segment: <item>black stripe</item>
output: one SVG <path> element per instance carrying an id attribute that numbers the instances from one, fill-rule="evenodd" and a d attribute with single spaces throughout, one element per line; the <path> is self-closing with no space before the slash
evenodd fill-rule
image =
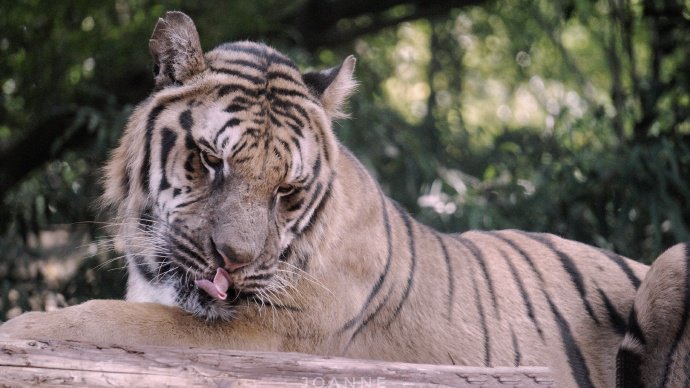
<path id="1" fill-rule="evenodd" d="M 254 274 L 245 276 L 244 279 L 246 281 L 269 280 L 272 276 L 272 274 L 268 273 L 261 273 L 259 274 Z"/>
<path id="2" fill-rule="evenodd" d="M 627 335 L 633 338 L 641 344 L 645 346 L 647 342 L 645 336 L 640 327 L 636 311 L 634 304 L 629 315 L 628 324 Z"/>
<path id="3" fill-rule="evenodd" d="M 230 102 L 232 104 L 241 104 L 247 106 L 249 106 L 256 103 L 244 96 L 239 95 L 234 97 L 233 98 Z"/>
<path id="4" fill-rule="evenodd" d="M 298 70 L 297 66 L 289 59 L 287 57 L 280 55 L 271 55 L 269 58 L 269 63 L 272 64 L 279 64 L 287 66 L 295 70 Z"/>
<path id="5" fill-rule="evenodd" d="M 275 79 L 282 79 L 293 83 L 297 85 L 301 85 L 301 83 L 297 81 L 293 75 L 285 72 L 281 71 L 272 70 L 272 71 L 267 72 L 266 77 L 272 80 Z"/>
<path id="6" fill-rule="evenodd" d="M 317 157 L 311 170 L 311 179 L 310 179 L 303 185 L 306 186 L 310 186 L 314 183 L 321 171 L 321 159 L 320 155 L 317 155 Z"/>
<path id="7" fill-rule="evenodd" d="M 267 307 L 274 308 L 281 310 L 284 310 L 292 312 L 303 312 L 302 308 L 294 306 L 288 305 L 280 304 L 266 300 L 261 300 L 260 303 L 261 303 Z"/>
<path id="8" fill-rule="evenodd" d="M 199 138 L 197 141 L 199 145 L 201 145 L 207 148 L 208 149 L 213 149 L 212 145 L 206 140 L 202 138 Z"/>
<path id="9" fill-rule="evenodd" d="M 288 207 L 287 210 L 288 212 L 292 212 L 296 211 L 300 209 L 304 203 L 304 198 L 301 198 L 299 199 Z"/>
<path id="10" fill-rule="evenodd" d="M 286 153 L 290 153 L 290 149 L 291 150 L 288 142 L 280 138 L 276 138 L 277 140 L 281 145 L 286 152 Z"/>
<path id="11" fill-rule="evenodd" d="M 411 261 L 409 274 L 407 279 L 405 288 L 401 299 L 395 309 L 394 312 L 385 327 L 389 329 L 390 326 L 397 317 L 408 298 L 414 282 L 414 276 L 416 272 L 416 254 L 415 237 L 412 224 L 410 217 L 405 210 L 401 208 L 399 204 L 394 203 L 396 209 L 403 220 L 406 230 L 408 241 L 408 247 Z"/>
<path id="12" fill-rule="evenodd" d="M 264 45 L 253 45 L 255 44 L 248 45 L 245 43 L 239 43 L 227 43 L 220 46 L 218 48 L 231 51 L 236 51 L 246 53 L 257 57 L 257 58 L 270 64 L 279 64 L 287 66 L 297 70 L 296 65 L 288 58 L 276 52 L 269 52 Z"/>
<path id="13" fill-rule="evenodd" d="M 486 233 L 504 242 L 510 246 L 514 250 L 526 261 L 532 270 L 538 278 L 542 284 L 545 284 L 544 278 L 534 262 L 532 260 L 530 255 L 516 244 L 513 240 L 504 236 L 499 233 L 493 232 L 495 233 Z"/>
<path id="14" fill-rule="evenodd" d="M 599 321 L 595 314 L 587 297 L 587 290 L 582 275 L 575 264 L 571 257 L 562 251 L 556 248 L 550 240 L 546 236 L 539 234 L 523 232 L 519 232 L 524 236 L 532 240 L 540 243 L 556 254 L 560 261 L 564 270 L 566 271 L 580 296 L 585 309 L 592 320 L 598 325 Z"/>
<path id="15" fill-rule="evenodd" d="M 255 85 L 262 85 L 266 83 L 266 80 L 260 77 L 256 77 L 240 71 L 232 69 L 224 68 L 210 67 L 210 70 L 214 72 L 228 75 L 243 79 L 250 82 Z"/>
<path id="16" fill-rule="evenodd" d="M 323 190 L 323 186 L 321 182 L 318 182 L 314 191 L 309 195 L 311 199 L 308 204 L 305 208 L 305 210 L 298 218 L 291 229 L 294 233 L 298 234 L 302 233 L 306 229 L 312 227 L 309 225 L 314 218 L 315 213 L 316 215 L 316 210 L 311 214 L 309 222 L 303 227 L 299 229 L 300 224 L 302 223 L 308 215 L 310 209 L 314 206 L 321 206 L 326 196 L 330 196 L 332 185 L 334 179 L 334 175 L 331 175 L 328 180 L 325 194 L 321 196 L 321 191 Z M 321 202 L 316 205 L 317 200 Z"/>
<path id="17" fill-rule="evenodd" d="M 200 150 L 190 133 L 186 133 L 185 136 L 185 148 L 188 150 L 194 152 L 192 153 L 196 153 Z"/>
<path id="18" fill-rule="evenodd" d="M 292 122 L 286 121 L 285 125 L 286 125 L 295 132 L 296 135 L 300 137 L 304 137 L 302 129 L 304 126 L 304 122 L 300 119 L 285 110 L 273 108 L 269 114 L 269 118 L 272 123 L 277 126 L 283 126 L 283 125 L 274 114 L 280 115 L 289 120 L 294 121 Z"/>
<path id="19" fill-rule="evenodd" d="M 274 116 L 272 112 L 270 112 L 268 113 L 269 117 L 269 120 L 273 125 L 278 127 L 282 127 L 283 125 L 278 119 L 278 118 Z"/>
<path id="20" fill-rule="evenodd" d="M 512 326 L 511 327 L 511 333 L 512 341 L 514 352 L 514 366 L 516 367 L 520 366 L 521 360 L 521 354 L 518 341 Z"/>
<path id="21" fill-rule="evenodd" d="M 505 252 L 499 248 L 499 251 L 503 257 L 506 263 L 510 269 L 513 279 L 517 286 L 520 291 L 527 314 L 534 326 L 542 341 L 544 340 L 544 334 L 541 328 L 537 319 L 534 311 L 534 307 L 529 296 L 528 292 L 523 283 L 516 268 Z"/>
<path id="22" fill-rule="evenodd" d="M 641 374 L 642 362 L 642 356 L 631 350 L 622 348 L 617 352 L 616 363 L 616 388 L 635 388 L 644 387 L 644 385 Z"/>
<path id="23" fill-rule="evenodd" d="M 485 257 L 481 251 L 473 242 L 466 238 L 459 235 L 454 235 L 455 239 L 461 244 L 470 250 L 474 259 L 479 265 L 482 271 L 485 280 L 488 286 L 489 291 L 492 302 L 497 318 L 500 319 L 500 315 L 499 308 L 495 292 L 494 285 L 487 266 Z"/>
<path id="24" fill-rule="evenodd" d="M 244 131 L 243 135 L 247 135 L 257 140 L 261 138 L 262 129 L 257 127 L 247 127 Z"/>
<path id="25" fill-rule="evenodd" d="M 690 244 L 685 244 L 685 259 L 686 263 L 685 272 L 685 282 L 683 300 L 683 313 L 679 323 L 679 327 L 673 342 L 671 348 L 667 354 L 662 382 L 659 387 L 667 387 L 670 370 L 673 363 L 673 357 L 679 344 L 683 338 L 685 332 L 688 325 L 688 320 L 690 317 Z"/>
<path id="26" fill-rule="evenodd" d="M 641 282 L 639 278 L 635 274 L 631 268 L 628 264 L 626 259 L 621 256 L 611 252 L 599 248 L 599 252 L 600 252 L 612 261 L 622 269 L 635 289 L 639 288 Z"/>
<path id="27" fill-rule="evenodd" d="M 254 56 L 258 59 L 269 64 L 277 64 L 284 65 L 297 70 L 296 65 L 289 59 L 283 55 L 277 52 L 267 50 L 266 46 L 234 42 L 236 43 L 227 43 L 220 46 L 218 48 L 226 50 L 246 53 Z"/>
<path id="28" fill-rule="evenodd" d="M 254 70 L 260 71 L 263 72 L 265 71 L 265 67 L 261 64 L 259 63 L 246 60 L 238 59 L 224 59 L 223 62 L 225 64 L 232 65 L 236 65 L 248 67 Z"/>
<path id="29" fill-rule="evenodd" d="M 280 261 L 285 261 L 287 262 L 292 254 L 293 254 L 292 245 L 290 245 L 287 247 L 280 253 L 279 258 Z"/>
<path id="30" fill-rule="evenodd" d="M 121 182 L 121 189 L 124 196 L 128 196 L 131 185 L 131 171 L 129 167 L 125 167 Z"/>
<path id="31" fill-rule="evenodd" d="M 316 202 L 319 198 L 320 193 L 323 189 L 323 185 L 320 181 L 316 186 L 314 191 L 309 195 L 311 198 L 306 207 L 304 212 L 296 219 L 291 229 L 293 233 L 297 234 L 301 233 L 301 229 L 299 229 L 299 225 L 307 216 L 307 214 L 310 209 Z"/>
<path id="32" fill-rule="evenodd" d="M 204 195 L 201 195 L 195 198 L 192 198 L 184 202 L 180 203 L 176 205 L 176 209 L 181 209 L 192 204 L 197 202 L 203 199 L 208 198 Z"/>
<path id="33" fill-rule="evenodd" d="M 200 268 L 204 267 L 203 263 L 205 263 L 205 258 L 201 256 L 198 252 L 203 252 L 203 250 L 197 242 L 181 233 L 172 227 L 171 229 L 169 229 L 168 237 L 172 243 L 178 245 L 183 246 L 186 251 L 188 251 L 189 255 L 198 260 L 202 264 Z M 191 248 L 188 247 L 191 246 Z"/>
<path id="34" fill-rule="evenodd" d="M 303 137 L 303 133 L 301 128 L 297 125 L 289 121 L 286 121 L 286 125 L 291 129 L 292 129 L 297 136 L 302 137 Z"/>
<path id="35" fill-rule="evenodd" d="M 249 54 L 254 56 L 261 60 L 265 60 L 268 54 L 265 46 L 248 42 L 228 42 L 230 43 L 225 43 L 217 47 L 217 49 L 221 49 L 229 51 L 235 51 Z"/>
<path id="36" fill-rule="evenodd" d="M 171 260 L 172 259 L 183 261 L 183 265 L 187 267 L 192 269 L 196 269 L 202 271 L 205 269 L 205 265 L 203 264 L 203 259 L 195 252 L 188 247 L 184 245 L 181 241 L 173 240 L 172 243 L 173 247 L 177 252 L 179 254 L 171 256 Z M 201 261 L 201 263 L 197 259 Z"/>
<path id="37" fill-rule="evenodd" d="M 246 157 L 240 158 L 235 160 L 235 163 L 238 164 L 242 164 L 247 162 L 251 160 L 253 158 L 249 156 Z M 251 147 L 250 145 L 250 150 L 251 148 L 255 148 L 257 147 L 257 143 L 253 143 Z"/>
<path id="38" fill-rule="evenodd" d="M 568 323 L 561 314 L 551 299 L 547 295 L 547 299 L 550 308 L 553 314 L 562 338 L 563 344 L 565 348 L 566 355 L 569 361 L 568 363 L 573 371 L 572 375 L 580 388 L 594 387 L 590 377 L 590 373 L 583 355 L 573 336 L 572 332 Z"/>
<path id="39" fill-rule="evenodd" d="M 299 90 L 280 87 L 275 86 L 271 85 L 269 88 L 269 99 L 273 100 L 271 99 L 282 97 L 299 97 L 304 99 L 311 100 L 306 94 Z"/>
<path id="40" fill-rule="evenodd" d="M 180 125 L 186 132 L 190 131 L 194 124 L 194 122 L 192 116 L 191 110 L 187 109 L 181 113 L 178 120 L 179 120 Z"/>
<path id="41" fill-rule="evenodd" d="M 231 138 L 225 138 L 221 144 L 220 143 L 219 149 L 225 149 L 230 139 Z"/>
<path id="42" fill-rule="evenodd" d="M 627 327 L 625 320 L 619 313 L 616 308 L 613 304 L 609 299 L 606 294 L 602 289 L 598 288 L 597 289 L 603 301 L 609 317 L 609 320 L 614 330 L 617 334 L 622 336 L 626 333 Z"/>
<path id="43" fill-rule="evenodd" d="M 375 310 L 368 316 L 364 320 L 357 328 L 353 333 L 348 342 L 343 352 L 343 356 L 346 354 L 350 346 L 359 333 L 378 315 L 380 311 L 382 311 L 384 306 L 386 306 L 391 295 L 394 289 L 395 288 L 391 287 L 388 292 L 377 306 Z"/>
<path id="44" fill-rule="evenodd" d="M 195 157 L 195 153 L 189 153 L 187 156 L 184 166 L 185 171 L 189 172 L 190 173 L 194 173 L 195 171 L 193 162 Z"/>
<path id="45" fill-rule="evenodd" d="M 217 142 L 219 138 L 226 130 L 226 129 L 237 126 L 241 123 L 240 119 L 239 119 L 235 117 L 228 120 L 221 129 L 219 129 L 214 138 L 214 144 L 217 144 Z"/>
<path id="46" fill-rule="evenodd" d="M 153 226 L 156 222 L 156 218 L 152 215 L 153 211 L 151 207 L 147 206 L 140 215 L 138 222 L 142 230 L 146 232 L 150 232 L 153 230 Z"/>
<path id="47" fill-rule="evenodd" d="M 447 248 L 440 235 L 434 231 L 432 233 L 436 238 L 442 250 L 444 262 L 446 266 L 447 274 L 448 289 L 447 304 L 447 318 L 450 322 L 452 319 L 452 310 L 454 302 L 454 293 L 455 289 L 454 280 L 453 268 L 451 264 L 450 259 Z"/>
<path id="48" fill-rule="evenodd" d="M 332 188 L 333 176 L 331 176 L 325 191 L 319 203 L 315 209 L 312 213 L 309 221 L 302 230 L 301 233 L 308 233 L 311 229 L 317 222 L 322 212 L 329 200 L 332 194 Z"/>
<path id="49" fill-rule="evenodd" d="M 144 256 L 138 255 L 128 255 L 127 257 L 132 259 L 134 263 L 134 269 L 141 274 L 142 274 L 146 281 L 150 283 L 154 281 L 155 277 L 155 273 L 149 268 L 149 264 L 145 260 Z"/>
<path id="50" fill-rule="evenodd" d="M 272 108 L 272 112 L 280 116 L 285 120 L 285 124 L 295 132 L 298 136 L 303 137 L 302 129 L 301 128 L 305 127 L 305 121 L 308 121 L 308 118 L 300 118 L 295 115 L 288 110 L 293 109 L 295 106 L 291 104 L 290 106 L 281 106 L 276 99 Z"/>
<path id="51" fill-rule="evenodd" d="M 171 187 L 169 182 L 167 178 L 166 169 L 168 158 L 171 151 L 174 146 L 177 138 L 177 134 L 170 129 L 166 127 L 162 129 L 161 144 L 161 162 L 160 169 L 162 176 L 159 186 L 159 192 L 167 189 Z"/>
<path id="52" fill-rule="evenodd" d="M 300 105 L 290 100 L 283 99 L 278 96 L 273 96 L 272 103 L 272 110 L 277 113 L 290 118 L 298 125 L 303 126 L 305 121 L 309 121 L 309 116 L 304 109 L 300 109 L 301 107 Z M 289 112 L 289 110 L 294 110 L 300 117 L 295 116 L 295 115 Z"/>
<path id="53" fill-rule="evenodd" d="M 339 331 L 342 332 L 349 329 L 355 325 L 361 318 L 370 305 L 374 298 L 380 291 L 381 287 L 388 275 L 390 267 L 392 255 L 392 245 L 391 228 L 386 201 L 384 196 L 379 190 L 379 194 L 382 208 L 384 228 L 386 233 L 387 248 L 386 255 L 386 263 L 383 270 L 376 281 L 358 314 L 347 322 Z M 352 339 L 354 337 L 354 333 L 351 338 Z"/>
<path id="54" fill-rule="evenodd" d="M 475 305 L 479 315 L 481 328 L 483 333 L 484 351 L 484 366 L 491 366 L 490 338 L 490 337 L 483 305 L 477 283 L 475 273 L 474 267 L 470 266 L 470 268 L 472 283 L 475 295 L 474 296 L 475 301 Z"/>
<path id="55" fill-rule="evenodd" d="M 321 122 L 317 120 L 318 121 L 310 121 L 310 122 L 320 133 L 323 137 L 325 139 L 326 136 L 325 131 L 321 124 Z M 324 140 L 322 144 L 322 149 L 324 153 L 324 156 L 327 162 L 330 162 L 330 156 L 328 148 L 328 142 Z M 318 138 L 317 136 L 317 140 L 318 142 Z"/>
<path id="56" fill-rule="evenodd" d="M 165 105 L 158 105 L 149 112 L 147 119 L 145 138 L 145 147 L 144 160 L 140 170 L 140 176 L 142 188 L 145 192 L 149 191 L 150 170 L 151 160 L 150 160 L 152 136 L 156 121 L 161 112 L 165 109 Z"/>
<path id="57" fill-rule="evenodd" d="M 233 92 L 239 91 L 249 96 L 255 97 L 259 94 L 257 89 L 249 88 L 239 84 L 224 84 L 218 88 L 218 97 L 222 97 Z"/>
<path id="58" fill-rule="evenodd" d="M 246 110 L 249 107 L 240 104 L 234 103 L 230 103 L 226 108 L 224 111 L 228 113 L 234 113 Z"/>
<path id="59" fill-rule="evenodd" d="M 231 158 L 235 158 L 239 152 L 240 152 L 248 145 L 248 141 L 246 140 L 242 141 L 244 142 L 239 143 L 239 142 L 234 144 L 232 148 L 234 150 L 231 155 Z"/>

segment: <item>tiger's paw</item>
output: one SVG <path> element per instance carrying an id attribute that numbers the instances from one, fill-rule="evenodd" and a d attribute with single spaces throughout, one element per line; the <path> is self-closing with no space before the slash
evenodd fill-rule
<path id="1" fill-rule="evenodd" d="M 93 300 L 79 305 L 69 307 L 49 312 L 27 312 L 0 325 L 0 337 L 20 339 L 47 340 L 65 340 L 96 343 L 118 343 L 117 338 L 122 338 L 127 331 L 131 332 L 132 327 L 121 318 L 122 307 L 127 305 L 125 301 Z"/>
<path id="2" fill-rule="evenodd" d="M 73 322 L 69 322 L 68 317 L 58 311 L 52 312 L 28 312 L 10 320 L 0 326 L 0 338 L 27 339 L 45 340 L 52 339 L 66 340 L 71 339 L 75 339 L 73 334 L 79 330 L 74 327 Z"/>

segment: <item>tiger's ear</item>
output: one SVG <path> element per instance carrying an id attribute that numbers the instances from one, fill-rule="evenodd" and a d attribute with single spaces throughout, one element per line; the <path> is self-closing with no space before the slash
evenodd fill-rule
<path id="1" fill-rule="evenodd" d="M 154 81 L 158 89 L 170 84 L 182 83 L 194 75 L 204 70 L 205 64 L 197 30 L 191 18 L 182 12 L 170 11 L 165 14 L 163 18 L 159 18 L 149 42 L 149 49 L 154 61 Z"/>
<path id="2" fill-rule="evenodd" d="M 312 94 L 319 98 L 325 111 L 331 119 L 345 118 L 347 115 L 342 109 L 345 101 L 352 93 L 358 84 L 353 77 L 356 60 L 354 56 L 350 55 L 343 62 L 340 66 L 318 72 L 311 72 L 303 74 L 303 80 L 310 90 Z"/>

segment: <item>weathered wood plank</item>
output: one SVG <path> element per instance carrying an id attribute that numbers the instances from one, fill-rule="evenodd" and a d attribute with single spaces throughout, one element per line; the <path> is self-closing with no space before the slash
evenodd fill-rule
<path id="1" fill-rule="evenodd" d="M 285 387 L 324 386 L 372 387 L 422 386 L 487 387 L 555 387 L 547 368 L 537 367 L 503 368 L 488 368 L 400 363 L 317 356 L 293 353 L 251 352 L 196 348 L 144 347 L 106 347 L 74 342 L 10 340 L 0 338 L 0 386 L 21 386 L 34 385 L 99 387 L 104 386 L 164 386 L 175 387 L 214 386 L 231 387 L 250 386 Z"/>

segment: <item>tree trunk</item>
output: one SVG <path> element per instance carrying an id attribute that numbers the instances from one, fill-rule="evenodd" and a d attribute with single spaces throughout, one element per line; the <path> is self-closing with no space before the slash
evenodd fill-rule
<path id="1" fill-rule="evenodd" d="M 551 387 L 556 386 L 545 367 L 489 368 L 399 363 L 317 356 L 294 353 L 251 352 L 195 348 L 139 347 L 100 346 L 74 342 L 20 340 L 0 339 L 0 386 L 54 385 L 67 386 L 241 386 L 330 386 L 367 387 L 412 385 L 417 386 L 444 386 L 465 387 L 490 386 Z"/>

